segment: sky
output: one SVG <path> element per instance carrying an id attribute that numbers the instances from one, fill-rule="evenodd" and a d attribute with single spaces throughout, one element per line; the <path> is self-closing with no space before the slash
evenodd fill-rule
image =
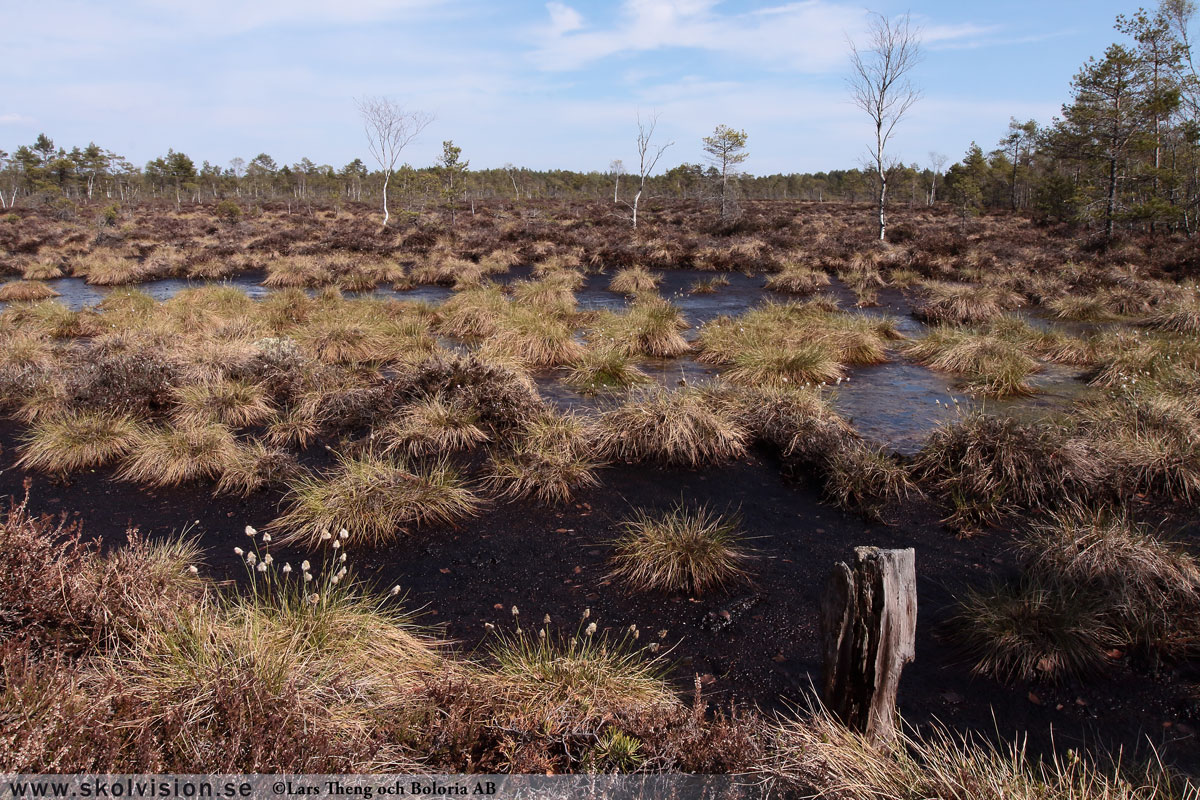
<path id="1" fill-rule="evenodd" d="M 512 164 L 538 169 L 606 170 L 613 158 L 636 164 L 637 119 L 657 116 L 656 142 L 672 142 L 659 168 L 702 161 L 701 139 L 721 123 L 747 131 L 747 172 L 759 175 L 847 168 L 862 164 L 871 132 L 869 121 L 847 96 L 848 40 L 862 42 L 870 11 L 860 2 L 713 0 L 195 0 L 0 0 L 0 149 L 10 151 L 43 132 L 65 147 L 95 142 L 140 165 L 172 148 L 222 166 L 266 152 L 281 164 L 307 158 L 339 167 L 357 157 L 370 161 L 354 98 L 381 95 L 436 118 L 402 157 L 416 167 L 433 163 L 447 138 L 459 145 L 474 169 Z M 958 160 L 973 139 L 989 150 L 1004 135 L 1010 116 L 1046 122 L 1059 113 L 1079 66 L 1120 37 L 1112 28 L 1116 15 L 1137 10 L 1134 2 L 1034 0 L 991 2 L 874 0 L 869 10 L 893 17 L 908 12 L 922 31 L 923 59 L 911 75 L 923 96 L 897 131 L 894 151 L 907 163 L 927 164 L 933 151 Z"/>

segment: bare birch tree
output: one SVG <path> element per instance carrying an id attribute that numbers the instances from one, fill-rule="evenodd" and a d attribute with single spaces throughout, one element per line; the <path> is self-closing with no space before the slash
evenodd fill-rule
<path id="1" fill-rule="evenodd" d="M 886 235 L 886 208 L 889 175 L 899 163 L 888 153 L 888 146 L 897 125 L 920 97 L 920 91 L 911 84 L 908 75 L 920 60 L 920 30 L 911 26 L 908 14 L 892 20 L 880 14 L 873 14 L 868 30 L 868 43 L 864 50 L 850 41 L 852 69 L 848 82 L 854 104 L 867 113 L 873 124 L 875 135 L 874 145 L 869 150 L 869 162 L 876 174 L 878 209 L 878 237 L 882 242 Z"/>
<path id="2" fill-rule="evenodd" d="M 929 151 L 929 161 L 932 174 L 930 191 L 928 197 L 928 205 L 932 206 L 936 203 L 938 178 L 940 177 L 944 166 L 949 159 L 947 155 L 934 151 Z"/>
<path id="3" fill-rule="evenodd" d="M 639 160 L 638 165 L 638 174 L 639 180 L 632 204 L 628 204 L 632 211 L 632 227 L 636 230 L 640 201 L 643 195 L 647 178 L 652 173 L 663 154 L 675 142 L 669 142 L 662 145 L 654 145 L 652 141 L 658 118 L 658 114 L 654 114 L 648 122 L 643 121 L 639 113 L 638 122 L 637 147 Z"/>
<path id="4" fill-rule="evenodd" d="M 410 111 L 386 97 L 366 97 L 355 100 L 364 124 L 369 151 L 384 173 L 383 193 L 383 226 L 387 227 L 390 217 L 388 203 L 388 185 L 402 152 L 435 119 L 432 114 L 421 111 Z"/>
<path id="5" fill-rule="evenodd" d="M 609 174 L 613 176 L 614 180 L 614 205 L 619 201 L 619 186 L 620 178 L 625 172 L 624 162 L 620 159 L 614 159 L 609 166 Z"/>

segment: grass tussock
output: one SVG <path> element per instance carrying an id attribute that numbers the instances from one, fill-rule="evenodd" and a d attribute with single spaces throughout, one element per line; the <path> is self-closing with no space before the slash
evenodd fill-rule
<path id="1" fill-rule="evenodd" d="M 680 703 L 666 683 L 666 666 L 663 659 L 647 654 L 630 634 L 619 639 L 598 632 L 596 622 L 587 622 L 583 629 L 571 635 L 543 628 L 539 634 L 523 633 L 500 634 L 490 646 L 489 652 L 496 665 L 492 686 L 511 713 L 556 731 L 573 720 L 578 724 L 605 718 L 619 718 L 647 711 L 667 712 Z"/>
<path id="2" fill-rule="evenodd" d="M 1200 497 L 1200 414 L 1186 389 L 1181 395 L 1153 390 L 1118 393 L 1104 401 L 1095 402 L 1084 407 L 1081 414 L 1091 442 L 1110 467 L 1116 486 L 1124 496 L 1150 495 L 1181 502 L 1193 502 Z"/>
<path id="3" fill-rule="evenodd" d="M 572 364 L 583 356 L 585 348 L 575 337 L 573 327 L 566 321 L 539 311 L 536 307 L 516 306 L 510 311 L 499 330 L 487 342 L 488 351 L 501 356 L 516 359 L 533 367 L 551 368 Z"/>
<path id="4" fill-rule="evenodd" d="M 102 412 L 70 412 L 38 421 L 25 434 L 18 466 L 45 472 L 66 473 L 103 466 L 123 457 L 139 442 L 140 429 L 133 417 Z"/>
<path id="5" fill-rule="evenodd" d="M 690 351 L 691 347 L 680 333 L 690 327 L 684 318 L 681 310 L 669 302 L 659 297 L 639 297 L 624 315 L 618 318 L 616 329 L 612 334 L 614 341 L 631 355 L 642 355 L 655 358 L 674 358 Z"/>
<path id="6" fill-rule="evenodd" d="M 665 514 L 637 513 L 633 518 L 622 523 L 622 533 L 613 543 L 612 576 L 638 591 L 682 592 L 697 596 L 724 589 L 748 579 L 752 552 L 744 547 L 738 518 L 718 514 L 705 506 L 689 508 L 680 503 Z"/>
<path id="7" fill-rule="evenodd" d="M 57 259 L 47 259 L 43 258 L 26 266 L 22 272 L 22 278 L 26 281 L 40 281 L 51 280 L 63 277 L 64 273 Z"/>
<path id="8" fill-rule="evenodd" d="M 94 251 L 75 259 L 70 265 L 73 275 L 84 277 L 87 283 L 94 285 L 111 286 L 139 283 L 147 280 L 156 275 L 160 265 L 148 259 L 141 261 L 114 253 Z"/>
<path id="9" fill-rule="evenodd" d="M 410 457 L 445 454 L 467 449 L 488 440 L 488 435 L 479 425 L 479 415 L 477 411 L 457 400 L 439 394 L 418 399 L 403 408 L 398 417 L 373 433 L 373 437 L 381 442 L 385 453 L 399 453 Z"/>
<path id="10" fill-rule="evenodd" d="M 419 467 L 377 454 L 367 453 L 359 457 L 339 456 L 337 464 L 324 475 L 306 474 L 289 483 L 285 511 L 270 524 L 270 529 L 281 534 L 280 540 L 318 546 L 331 535 L 343 530 L 348 532 L 347 544 L 376 546 L 390 542 L 407 532 L 407 526 L 453 522 L 474 514 L 479 506 L 478 498 L 445 461 Z"/>
<path id="11" fill-rule="evenodd" d="M 1103 494 L 1106 471 L 1102 460 L 1087 442 L 1055 427 L 1023 424 L 1012 419 L 972 413 L 934 431 L 913 463 L 916 478 L 932 488 L 955 510 L 950 521 L 968 528 L 980 523 L 993 522 L 1019 510 L 1052 510 L 1083 502 Z"/>
<path id="12" fill-rule="evenodd" d="M 930 282 L 925 285 L 923 298 L 914 310 L 914 315 L 929 324 L 977 325 L 997 319 L 1006 312 L 1019 307 L 1022 303 L 1022 297 L 1014 291 L 996 286 Z"/>
<path id="13" fill-rule="evenodd" d="M 1023 739 L 1006 746 L 955 734 L 941 727 L 920 735 L 906 731 L 892 747 L 877 747 L 864 736 L 839 724 L 827 711 L 819 710 L 804 717 L 779 718 L 772 729 L 770 754 L 756 771 L 780 789 L 801 796 L 859 799 L 923 800 L 927 798 L 971 798 L 975 800 L 1193 800 L 1197 788 L 1156 761 L 1139 770 L 1132 762 L 1098 762 L 1074 750 L 1043 757 L 1027 752 Z"/>
<path id="14" fill-rule="evenodd" d="M 176 390 L 176 418 L 181 424 L 196 426 L 212 423 L 238 428 L 260 424 L 274 417 L 275 409 L 263 385 L 242 380 L 221 380 L 208 383 L 196 384 L 182 387 Z"/>
<path id="15" fill-rule="evenodd" d="M 1020 345 L 1002 337 L 985 333 L 976 333 L 948 327 L 939 327 L 934 329 L 923 339 L 909 343 L 904 349 L 905 354 L 922 364 L 936 370 L 950 372 L 963 376 L 965 390 L 991 398 L 1031 394 L 1032 390 L 1027 379 L 1040 369 L 1040 364 Z"/>
<path id="16" fill-rule="evenodd" d="M 1200 334 L 1200 295 L 1193 293 L 1192 297 L 1182 302 L 1164 304 L 1164 306 L 1148 316 L 1140 323 L 1146 327 L 1155 330 L 1196 336 Z"/>
<path id="17" fill-rule="evenodd" d="M 1137 523 L 1122 514 L 1092 512 L 1057 515 L 1047 522 L 1036 525 L 1019 542 L 1026 572 L 1065 591 L 1083 596 L 1123 647 L 1156 656 L 1184 654 L 1200 642 L 1200 625 L 1196 621 L 1200 606 L 1200 561 L 1182 545 L 1163 539 L 1147 525 Z"/>
<path id="18" fill-rule="evenodd" d="M 888 361 L 887 349 L 893 340 L 900 338 L 891 319 L 841 313 L 835 306 L 819 301 L 767 304 L 736 317 L 721 317 L 703 326 L 697 341 L 700 351 L 699 359 L 708 363 L 730 366 L 729 378 L 749 387 L 818 385 L 822 383 L 836 383 L 845 373 L 845 366 L 877 364 Z"/>
<path id="19" fill-rule="evenodd" d="M 196 424 L 183 423 L 173 426 L 152 428 L 140 431 L 133 441 L 130 451 L 118 473 L 118 478 L 150 486 L 173 486 L 197 480 L 215 479 L 225 472 L 237 455 L 236 439 L 228 427 L 215 423 Z"/>
<path id="20" fill-rule="evenodd" d="M 726 379 L 742 385 L 761 387 L 784 388 L 789 386 L 800 387 L 814 387 L 839 382 L 846 375 L 834 352 L 820 341 L 806 344 L 761 344 L 738 353 L 734 356 L 731 367 L 725 374 Z"/>
<path id="21" fill-rule="evenodd" d="M 709 278 L 696 280 L 689 286 L 688 295 L 709 295 L 717 293 L 718 290 L 727 286 L 731 283 L 725 275 L 720 275 Z"/>
<path id="22" fill-rule="evenodd" d="M 637 367 L 632 357 L 621 347 L 608 344 L 602 344 L 597 347 L 588 349 L 584 355 L 569 369 L 564 379 L 566 383 L 577 391 L 587 394 L 621 391 L 650 381 L 649 376 Z"/>
<path id="23" fill-rule="evenodd" d="M 600 450 L 616 459 L 636 461 L 647 460 L 694 467 L 715 464 L 744 455 L 750 438 L 749 433 L 733 413 L 713 402 L 700 387 L 686 387 L 676 390 L 650 388 L 638 390 L 624 404 L 601 414 Z"/>
<path id="24" fill-rule="evenodd" d="M 1115 637 L 1096 608 L 1080 593 L 1066 590 L 1060 585 L 1027 578 L 1017 582 L 998 585 L 985 590 L 972 590 L 960 604 L 952 623 L 956 641 L 973 663 L 973 672 L 1004 682 L 1095 675 L 1103 669 L 1107 650 L 1116 644 Z"/>
<path id="25" fill-rule="evenodd" d="M 591 423 L 578 415 L 545 413 L 530 421 L 510 449 L 493 455 L 488 484 L 502 497 L 513 499 L 533 498 L 542 503 L 560 504 L 570 501 L 578 490 L 600 485 L 595 473 L 601 464 L 595 453 L 596 434 Z"/>
<path id="26" fill-rule="evenodd" d="M 765 289 L 775 292 L 798 295 L 810 295 L 830 284 L 829 275 L 824 271 L 797 265 L 790 265 L 781 271 L 770 276 L 765 283 Z"/>
<path id="27" fill-rule="evenodd" d="M 41 281 L 19 280 L 0 284 L 0 302 L 34 302 L 57 297 L 59 293 Z"/>
<path id="28" fill-rule="evenodd" d="M 282 486 L 297 476 L 300 469 L 295 457 L 286 449 L 255 439 L 248 442 L 238 444 L 215 488 L 216 494 L 230 494 L 246 497 L 269 487 Z"/>
<path id="29" fill-rule="evenodd" d="M 830 452 L 823 468 L 825 476 L 825 495 L 839 507 L 859 512 L 872 519 L 879 519 L 885 509 L 919 493 L 906 466 L 884 448 L 856 440 L 844 439 L 839 447 Z"/>
<path id="30" fill-rule="evenodd" d="M 632 295 L 655 291 L 661 281 L 661 276 L 652 273 L 643 267 L 632 267 L 618 270 L 614 275 L 609 284 L 610 291 L 621 294 Z"/>

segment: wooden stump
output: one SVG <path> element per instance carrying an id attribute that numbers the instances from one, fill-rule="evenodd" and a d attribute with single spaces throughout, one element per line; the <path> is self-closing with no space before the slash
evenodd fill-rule
<path id="1" fill-rule="evenodd" d="M 888 743 L 896 736 L 896 695 L 903 665 L 914 660 L 917 610 L 914 549 L 884 550 L 872 547 L 857 547 L 852 565 L 839 561 L 830 576 L 821 608 L 821 626 L 824 658 L 823 701 L 828 709 L 850 728 L 864 733 L 874 743 Z"/>

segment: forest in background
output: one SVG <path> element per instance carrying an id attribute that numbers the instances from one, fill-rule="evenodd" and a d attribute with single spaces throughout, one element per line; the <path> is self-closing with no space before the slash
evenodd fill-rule
<path id="1" fill-rule="evenodd" d="M 1075 225 L 1110 236 L 1121 231 L 1196 233 L 1200 212 L 1200 88 L 1189 33 L 1196 11 L 1190 0 L 1163 0 L 1156 10 L 1118 16 L 1115 27 L 1120 39 L 1083 65 L 1073 81 L 1061 115 L 1046 123 L 1014 119 L 991 148 L 972 142 L 959 161 L 946 168 L 949 157 L 930 152 L 925 164 L 890 162 L 887 167 L 889 204 L 909 206 L 951 204 L 964 220 L 983 212 L 1005 210 L 1029 212 L 1041 221 Z M 377 202 L 386 176 L 360 158 L 340 167 L 305 159 L 282 165 L 266 152 L 220 166 L 172 149 L 141 166 L 94 143 L 65 149 L 44 133 L 34 141 L 0 153 L 0 202 L 2 206 L 59 204 L 66 214 L 79 202 L 132 203 L 163 199 L 178 204 L 222 201 L 331 206 L 346 202 Z M 515 166 L 470 170 L 459 149 L 445 142 L 446 158 L 431 166 L 401 165 L 391 177 L 388 195 L 411 213 L 436 205 L 473 211 L 477 202 L 496 199 L 612 199 L 616 204 L 635 189 L 639 176 L 615 160 L 607 171 L 535 170 Z M 878 192 L 879 175 L 865 164 L 861 167 L 800 174 L 738 175 L 732 193 L 746 199 L 853 203 L 869 200 Z M 721 192 L 723 168 L 712 163 L 682 163 L 646 179 L 645 192 L 652 198 L 716 201 Z"/>

